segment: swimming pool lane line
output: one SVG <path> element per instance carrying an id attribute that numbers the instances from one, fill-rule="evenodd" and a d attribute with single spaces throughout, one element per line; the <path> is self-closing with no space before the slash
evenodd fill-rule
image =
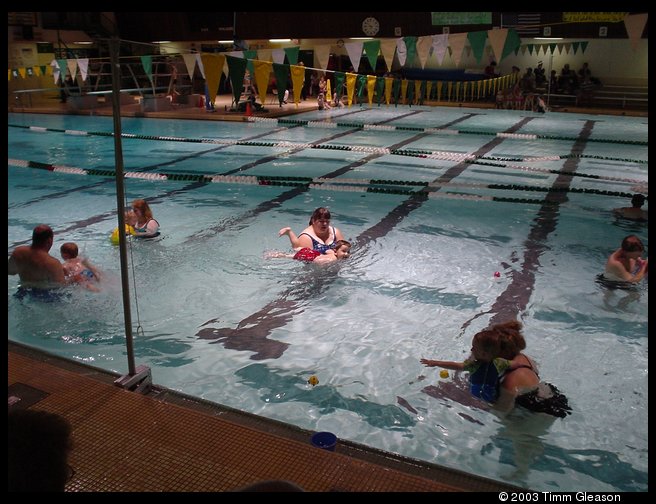
<path id="1" fill-rule="evenodd" d="M 548 237 L 556 228 L 560 206 L 568 200 L 567 192 L 553 191 L 546 194 L 544 203 L 538 212 L 525 243 L 521 271 L 512 270 L 510 274 L 512 279 L 510 283 L 497 298 L 489 312 L 493 314 L 488 324 L 492 324 L 515 318 L 524 311 L 535 288 L 535 274 L 540 265 L 539 261 L 540 257 L 548 248 Z M 587 120 L 584 124 L 577 141 L 572 147 L 572 154 L 582 153 L 585 148 L 594 128 L 595 120 Z M 578 167 L 579 157 L 573 156 L 565 161 L 562 171 L 566 173 L 575 173 Z M 556 177 L 552 185 L 556 188 L 564 187 L 569 188 L 573 178 L 564 174 Z"/>
<path id="2" fill-rule="evenodd" d="M 111 182 L 115 182 L 115 179 L 107 179 L 101 181 L 71 189 L 62 191 L 33 199 L 27 202 L 10 206 L 10 208 L 18 208 L 32 204 L 39 203 L 46 200 L 50 201 L 54 198 L 64 197 L 78 191 L 84 191 Z M 99 215 L 75 222 L 63 229 L 56 230 L 54 234 L 64 233 L 86 227 L 92 224 L 96 224 L 116 215 L 116 211 L 110 211 Z M 230 147 L 230 145 L 222 145 L 205 151 L 184 156 L 173 161 L 169 162 L 156 164 L 142 168 L 142 171 L 157 169 L 159 166 L 163 166 L 186 159 L 189 159 Z M 190 190 L 206 185 L 206 182 L 201 183 L 195 182 L 182 188 L 171 190 L 157 196 L 144 199 L 150 203 L 169 197 L 183 191 Z M 274 130 L 259 133 L 248 138 L 256 139 L 269 134 L 276 133 L 290 129 L 291 128 L 281 127 Z M 31 243 L 31 238 L 24 240 L 15 242 L 9 246 L 9 254 L 17 246 Z"/>
<path id="3" fill-rule="evenodd" d="M 212 343 L 222 343 L 225 348 L 241 350 L 249 350 L 255 352 L 249 359 L 256 360 L 280 357 L 289 344 L 267 338 L 272 331 L 287 324 L 293 317 L 293 313 L 299 309 L 303 301 L 321 292 L 335 280 L 335 276 L 328 271 L 324 274 L 318 276 L 316 271 L 300 275 L 301 281 L 295 281 L 295 286 L 289 287 L 258 311 L 240 321 L 235 328 L 214 328 L 205 326 L 217 322 L 222 322 L 220 318 L 211 319 L 199 327 L 203 327 L 196 334 L 200 339 L 213 340 Z M 356 238 L 356 243 L 366 245 L 369 241 L 387 233 L 410 212 L 421 205 L 427 198 L 426 193 L 417 193 L 397 207 L 394 216 L 391 211 L 383 220 L 370 229 L 370 234 L 363 233 Z M 340 175 L 368 161 L 358 160 L 328 174 L 334 177 Z M 399 147 L 426 137 L 429 133 L 419 133 L 394 145 Z M 285 201 L 308 190 L 307 188 L 298 187 L 284 193 Z M 261 211 L 280 207 L 271 200 L 262 205 Z M 469 119 L 476 113 L 453 120 L 450 124 Z M 379 153 L 369 157 L 371 158 L 380 157 Z"/>

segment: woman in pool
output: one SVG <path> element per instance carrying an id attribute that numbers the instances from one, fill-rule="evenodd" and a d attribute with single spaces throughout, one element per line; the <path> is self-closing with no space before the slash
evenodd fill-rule
<path id="1" fill-rule="evenodd" d="M 139 237 L 154 237 L 159 235 L 159 222 L 153 218 L 152 212 L 147 202 L 142 199 L 135 199 L 132 204 L 133 213 L 131 218 L 131 222 L 125 222 L 134 227 L 134 236 Z"/>
<path id="2" fill-rule="evenodd" d="M 336 242 L 344 239 L 340 230 L 334 226 L 330 226 L 331 214 L 327 208 L 321 207 L 315 210 L 310 218 L 309 225 L 297 237 L 290 227 L 282 228 L 279 232 L 279 236 L 288 235 L 293 249 L 305 248 L 309 248 L 324 254 L 327 250 L 334 249 Z"/>

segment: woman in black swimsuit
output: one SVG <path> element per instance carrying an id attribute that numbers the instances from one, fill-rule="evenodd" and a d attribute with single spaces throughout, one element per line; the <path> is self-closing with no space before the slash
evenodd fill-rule
<path id="1" fill-rule="evenodd" d="M 334 248 L 336 242 L 344 239 L 340 230 L 334 226 L 330 226 L 331 214 L 327 208 L 321 207 L 315 210 L 310 218 L 309 225 L 297 236 L 293 233 L 289 227 L 282 228 L 279 232 L 279 236 L 288 235 L 293 249 L 308 248 L 324 253 L 328 250 Z"/>
<path id="2" fill-rule="evenodd" d="M 509 411 L 515 405 L 521 406 L 533 412 L 540 412 L 563 418 L 572 412 L 566 397 L 554 385 L 540 380 L 535 363 L 527 356 L 520 352 L 526 348 L 526 343 L 521 331 L 522 325 L 517 321 L 511 321 L 503 324 L 504 329 L 502 337 L 501 357 L 511 360 L 511 365 L 500 378 L 501 390 L 500 398 L 496 405 L 500 409 Z"/>

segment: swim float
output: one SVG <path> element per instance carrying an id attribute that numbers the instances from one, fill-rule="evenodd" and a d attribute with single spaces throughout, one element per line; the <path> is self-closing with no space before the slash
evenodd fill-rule
<path id="1" fill-rule="evenodd" d="M 110 237 L 110 242 L 111 240 L 112 244 L 118 245 L 119 243 L 119 229 L 117 226 L 113 231 Z M 128 225 L 130 224 L 125 224 L 125 234 L 128 235 L 135 235 L 136 233 L 133 227 L 134 226 Z"/>

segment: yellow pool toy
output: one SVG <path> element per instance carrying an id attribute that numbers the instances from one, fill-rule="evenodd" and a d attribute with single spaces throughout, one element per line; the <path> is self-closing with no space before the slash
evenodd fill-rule
<path id="1" fill-rule="evenodd" d="M 319 382 L 318 377 L 315 375 L 313 375 L 309 377 L 308 382 L 310 385 L 314 386 L 318 384 Z"/>
<path id="2" fill-rule="evenodd" d="M 446 370 L 444 369 L 440 371 L 439 376 L 442 378 L 448 378 L 449 376 L 449 372 Z"/>
<path id="3" fill-rule="evenodd" d="M 117 226 L 113 231 L 110 237 L 110 242 L 111 240 L 112 244 L 118 245 L 119 243 L 119 229 Z M 133 226 L 129 225 L 130 224 L 125 224 L 125 230 L 126 234 L 132 235 L 136 234 L 134 230 Z"/>

